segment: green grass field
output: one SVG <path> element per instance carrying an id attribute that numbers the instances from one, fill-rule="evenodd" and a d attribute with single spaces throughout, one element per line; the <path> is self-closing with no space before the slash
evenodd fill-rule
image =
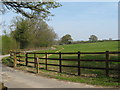
<path id="1" fill-rule="evenodd" d="M 108 51 L 118 51 L 118 44 L 120 41 L 119 42 L 117 41 L 106 41 L 108 42 L 104 42 L 90 43 L 85 43 L 77 44 L 65 45 L 59 46 L 64 48 L 65 49 L 61 51 L 65 52 L 74 52 L 78 51 L 85 52 L 96 52 L 103 51 L 101 52 Z"/>
<path id="2" fill-rule="evenodd" d="M 66 73 L 73 74 L 77 75 L 77 68 L 63 67 L 62 68 L 62 74 L 48 71 L 43 70 L 45 69 L 45 65 L 40 65 L 40 73 L 46 76 L 55 78 L 60 79 L 76 82 L 81 82 L 91 84 L 106 86 L 118 86 L 118 72 L 114 71 L 110 71 L 110 77 L 106 77 L 105 74 L 105 70 L 86 69 L 81 69 L 81 76 L 78 76 L 70 75 L 68 79 L 68 75 L 64 74 Z M 54 50 L 49 50 L 37 51 L 40 52 L 55 52 L 61 50 L 61 52 L 79 52 L 77 51 L 84 52 L 97 52 L 114 51 L 118 51 L 118 41 L 106 41 L 108 42 L 104 42 L 88 43 L 74 44 L 66 45 L 54 46 L 57 48 Z M 81 62 L 81 66 L 92 67 L 102 67 L 104 68 L 106 64 L 105 62 L 87 62 L 83 61 L 85 62 Z M 99 59 L 103 60 L 105 59 L 105 55 L 101 55 L 95 54 L 97 55 L 88 54 L 90 55 L 81 55 L 81 59 Z M 18 65 L 18 67 L 24 70 L 26 70 L 30 72 L 35 72 L 37 71 L 33 68 L 33 64 L 30 64 L 29 62 L 29 67 L 24 66 L 24 64 L 20 65 Z M 77 65 L 77 62 L 73 61 L 62 61 L 62 65 Z M 73 55 L 75 54 L 71 55 L 62 55 L 62 58 L 73 59 L 77 59 L 77 55 Z M 4 58 L 3 63 L 8 64 L 6 65 L 12 66 L 13 61 L 8 58 Z M 119 64 L 116 62 L 113 62 L 109 63 L 110 68 L 118 68 L 118 66 L 120 63 Z M 48 66 L 48 70 L 52 70 L 59 71 L 59 67 L 57 66 Z M 118 60 L 120 56 L 112 54 L 110 56 L 110 60 Z M 48 60 L 48 64 L 59 64 L 59 61 L 50 60 L 49 62 Z M 51 58 L 59 58 L 59 55 L 52 55 L 48 57 Z M 39 62 L 45 63 L 45 60 L 41 59 L 43 60 L 39 60 Z M 42 54 L 44 55 L 36 55 L 39 57 L 43 57 L 46 55 Z M 29 61 L 34 61 L 34 59 L 29 59 Z M 29 55 L 30 57 L 32 56 L 33 58 L 33 55 Z M 23 61 L 26 59 L 20 59 Z M 24 56 L 23 54 L 22 56 Z M 65 49 L 62 49 L 63 48 Z"/>
<path id="3" fill-rule="evenodd" d="M 65 45 L 57 46 L 60 48 L 58 49 L 63 48 L 65 48 L 60 51 L 62 52 L 79 52 L 77 51 L 86 52 L 98 52 L 113 51 L 118 51 L 118 41 L 112 41 L 108 42 L 104 42 L 90 43 L 75 44 Z M 88 66 L 94 67 L 92 66 L 97 67 L 105 68 L 106 64 L 105 62 L 87 62 L 83 61 L 85 62 L 81 62 L 81 66 L 90 67 Z M 96 74 L 100 76 L 104 75 L 105 73 L 105 71 L 103 70 L 95 70 L 81 69 L 81 72 L 84 74 Z M 101 55 L 97 54 L 93 55 L 94 54 L 91 54 L 87 55 L 81 55 L 81 59 L 98 59 L 105 60 L 105 55 Z M 65 68 L 64 66 L 63 71 L 64 72 L 69 72 L 67 73 L 77 74 L 77 68 Z M 62 58 L 69 59 L 77 59 L 77 53 L 76 55 L 74 54 L 72 55 L 62 55 Z M 62 61 L 62 64 L 65 65 L 77 65 L 77 62 L 71 61 Z M 112 63 L 109 63 L 110 68 L 116 68 L 118 67 L 118 63 L 114 62 L 110 62 Z M 110 56 L 110 60 L 118 60 L 119 56 L 117 55 L 111 54 Z M 51 64 L 59 64 L 59 61 L 48 61 L 50 65 Z M 58 71 L 59 69 L 59 67 L 57 67 L 49 66 L 49 69 L 56 70 Z M 52 55 L 48 58 L 59 58 L 59 55 Z M 117 74 L 113 71 L 111 71 L 111 74 Z M 45 61 L 46 60 L 42 60 L 40 61 L 44 63 Z M 47 52 L 54 52 L 50 50 L 50 51 Z M 43 67 L 44 69 L 44 64 Z"/>

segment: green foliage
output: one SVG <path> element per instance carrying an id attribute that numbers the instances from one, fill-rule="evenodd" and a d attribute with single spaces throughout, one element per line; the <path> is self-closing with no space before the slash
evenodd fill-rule
<path id="1" fill-rule="evenodd" d="M 13 38 L 18 42 L 20 43 L 20 49 L 22 49 L 26 48 L 29 43 L 30 37 L 30 31 L 29 22 L 26 18 L 26 20 L 22 18 L 19 18 L 19 20 L 18 18 L 16 23 L 15 21 L 15 31 L 12 31 Z"/>
<path id="2" fill-rule="evenodd" d="M 19 47 L 17 43 L 13 38 L 8 35 L 3 35 L 1 36 L 2 40 L 2 54 L 10 53 L 8 52 L 12 49 L 17 49 Z"/>
<path id="3" fill-rule="evenodd" d="M 47 47 L 54 45 L 56 37 L 57 37 L 57 35 L 54 31 L 53 28 L 49 27 L 47 23 L 44 21 L 40 21 L 35 19 L 19 18 L 15 18 L 15 20 L 13 24 L 12 25 L 14 30 L 12 30 L 10 34 L 7 35 L 7 34 L 1 36 L 0 38 L 2 42 L 0 42 L 0 48 L 3 54 L 9 53 L 10 50 L 15 49 L 23 49 L 32 48 Z"/>
<path id="4" fill-rule="evenodd" d="M 98 37 L 94 35 L 91 35 L 89 39 L 89 41 L 94 42 L 96 42 L 98 39 Z"/>
<path id="5" fill-rule="evenodd" d="M 53 2 L 55 1 L 51 2 L 47 1 L 49 2 L 41 2 L 43 1 L 37 2 L 6 2 L 2 1 L 3 4 L 6 8 L 3 9 L 3 13 L 6 9 L 10 10 L 15 11 L 13 12 L 19 13 L 26 17 L 31 18 L 36 18 L 41 17 L 39 19 L 43 20 L 41 19 L 47 19 L 48 16 L 53 16 L 50 11 L 50 9 L 53 9 L 61 6 L 61 4 L 57 2 Z"/>
<path id="6" fill-rule="evenodd" d="M 35 46 L 38 47 L 45 47 L 52 46 L 54 43 L 57 36 L 58 35 L 54 32 L 53 28 L 49 27 L 47 23 L 43 21 L 40 21 L 40 22 L 36 20 L 34 22 L 34 26 L 33 26 L 31 27 L 35 27 L 35 28 L 34 32 L 33 30 L 34 34 L 34 39 L 32 40 L 32 44 L 33 42 Z M 35 26 L 37 26 L 36 28 Z"/>
<path id="7" fill-rule="evenodd" d="M 2 63 L 10 67 L 13 67 L 13 61 L 14 63 L 13 59 L 10 58 L 10 57 L 6 57 L 2 59 Z"/>
<path id="8" fill-rule="evenodd" d="M 61 44 L 71 44 L 71 43 L 73 39 L 72 40 L 71 35 L 67 34 L 61 38 L 60 43 Z"/>
<path id="9" fill-rule="evenodd" d="M 14 31 L 13 30 L 11 34 L 16 41 L 20 43 L 20 49 L 31 48 L 42 47 L 46 47 L 50 46 L 54 44 L 54 41 L 57 36 L 55 32 L 54 32 L 52 28 L 49 27 L 47 23 L 41 20 L 42 21 L 35 19 L 30 19 L 24 18 L 26 19 L 22 18 L 17 18 L 16 22 L 15 20 L 13 27 L 14 25 L 15 30 Z"/>

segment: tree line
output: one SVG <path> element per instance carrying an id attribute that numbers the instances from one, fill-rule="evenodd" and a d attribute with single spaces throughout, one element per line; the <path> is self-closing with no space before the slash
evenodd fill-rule
<path id="1" fill-rule="evenodd" d="M 11 26 L 12 29 L 10 33 L 9 34 L 5 34 L 1 36 L 2 40 L 2 43 L 3 53 L 9 51 L 9 49 L 21 49 L 32 48 L 45 47 L 49 47 L 53 45 L 54 45 L 55 41 L 56 37 L 57 39 L 57 35 L 54 31 L 52 27 L 48 26 L 48 25 L 45 21 L 36 19 L 32 19 L 26 18 L 17 17 L 16 19 L 15 17 L 13 24 Z M 8 45 L 9 43 L 9 47 Z"/>
<path id="2" fill-rule="evenodd" d="M 90 35 L 87 41 L 74 41 L 71 35 L 69 34 L 64 35 L 63 37 L 61 37 L 59 41 L 58 40 L 59 45 L 69 44 L 73 44 L 86 43 L 92 43 L 99 42 L 108 41 L 112 41 L 112 38 L 110 38 L 107 40 L 108 39 L 99 40 L 97 36 L 95 35 Z"/>
<path id="3" fill-rule="evenodd" d="M 59 3 L 54 1 L 43 2 L 45 1 L 33 2 L 16 2 L 18 1 L 10 2 L 2 0 L 1 2 L 2 8 L 0 8 L 0 13 L 2 13 L 2 15 L 8 11 L 12 11 L 16 13 L 20 14 L 24 17 L 22 18 L 15 18 L 15 19 L 12 25 L 12 31 L 8 34 L 9 33 L 4 33 L 4 35 L 0 36 L 0 40 L 2 40 L 2 43 L 0 43 L 0 49 L 2 49 L 2 53 L 4 54 L 9 52 L 9 50 L 14 49 L 21 49 L 32 48 L 43 47 L 47 47 L 53 45 L 56 37 L 57 37 L 57 35 L 54 31 L 53 28 L 49 27 L 47 23 L 45 21 L 50 19 L 47 17 L 51 16 L 55 16 L 51 13 L 50 9 L 54 9 L 63 6 Z"/>

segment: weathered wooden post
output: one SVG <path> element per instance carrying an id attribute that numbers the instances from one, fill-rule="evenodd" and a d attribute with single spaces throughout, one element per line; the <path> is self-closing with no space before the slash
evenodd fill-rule
<path id="1" fill-rule="evenodd" d="M 37 66 L 37 62 L 36 59 L 37 61 L 36 57 L 36 53 L 34 53 L 34 65 L 35 69 Z"/>
<path id="2" fill-rule="evenodd" d="M 10 52 L 10 58 L 12 55 L 12 50 L 8 51 Z"/>
<path id="3" fill-rule="evenodd" d="M 106 51 L 106 75 L 108 78 L 109 74 L 109 60 L 108 62 L 109 58 L 109 51 Z"/>
<path id="4" fill-rule="evenodd" d="M 28 60 L 27 56 L 28 58 L 28 53 L 26 51 L 25 58 L 26 56 L 25 65 L 28 66 Z"/>
<path id="5" fill-rule="evenodd" d="M 78 51 L 78 74 L 80 77 L 81 73 L 80 62 L 80 51 Z"/>
<path id="6" fill-rule="evenodd" d="M 20 53 L 19 51 L 19 63 L 20 61 L 21 51 Z"/>
<path id="7" fill-rule="evenodd" d="M 61 52 L 59 52 L 59 72 L 61 73 L 62 72 L 61 65 L 62 64 L 61 59 Z"/>
<path id="8" fill-rule="evenodd" d="M 12 56 L 12 50 L 8 51 L 10 52 L 10 58 L 12 59 L 13 54 Z"/>
<path id="9" fill-rule="evenodd" d="M 47 55 L 47 51 L 45 54 L 45 59 L 46 71 L 47 69 L 47 60 L 48 56 Z"/>
<path id="10" fill-rule="evenodd" d="M 14 51 L 14 69 L 17 65 L 17 62 L 16 53 Z"/>
<path id="11" fill-rule="evenodd" d="M 36 70 L 37 70 L 37 74 L 39 74 L 39 58 L 37 56 L 36 60 L 37 64 L 36 62 L 37 65 Z"/>

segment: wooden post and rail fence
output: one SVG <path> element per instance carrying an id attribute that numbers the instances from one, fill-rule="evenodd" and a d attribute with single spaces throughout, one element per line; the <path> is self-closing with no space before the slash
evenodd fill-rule
<path id="1" fill-rule="evenodd" d="M 75 52 L 68 52 L 70 53 L 66 52 L 52 53 L 44 52 L 46 53 L 40 53 L 24 52 L 25 53 L 21 52 L 12 52 L 11 50 L 10 55 L 12 56 L 10 56 L 13 60 L 14 58 L 14 65 L 12 66 L 17 67 L 17 62 L 20 61 L 21 58 L 22 58 L 26 59 L 24 60 L 25 66 L 28 66 L 28 63 L 34 63 L 34 68 L 36 68 L 36 72 L 39 73 L 40 65 L 41 64 L 41 65 L 45 65 L 45 70 L 48 70 L 48 65 L 53 66 L 57 66 L 59 67 L 59 71 L 58 72 L 62 73 L 62 67 L 64 67 L 77 68 L 77 72 L 80 77 L 81 73 L 81 68 L 86 69 L 92 69 L 101 70 L 105 70 L 106 77 L 107 76 L 109 76 L 109 71 L 112 70 L 119 71 L 120 69 L 118 68 L 110 68 L 109 65 L 110 62 L 116 62 L 120 63 L 120 58 L 117 59 L 119 60 L 111 60 L 109 59 L 110 55 L 110 54 L 114 54 L 118 55 L 119 58 L 120 52 L 108 52 L 110 51 L 102 52 L 79 52 L 81 51 Z M 81 62 L 105 62 L 105 66 L 104 68 L 96 67 L 91 67 L 87 66 L 89 67 L 83 66 L 85 67 L 81 66 Z M 85 54 L 90 54 L 94 55 L 96 54 L 101 55 L 105 55 L 105 59 L 103 60 L 99 59 L 99 56 L 98 59 L 90 59 L 92 60 L 88 59 L 90 60 L 86 59 L 81 59 L 81 56 L 82 54 L 87 55 Z M 73 55 L 71 54 L 77 55 L 77 59 L 66 59 L 62 58 L 62 55 Z M 73 61 L 77 62 L 77 65 L 62 65 L 62 61 Z M 59 61 L 59 64 L 50 64 L 49 65 L 48 60 L 53 60 L 57 61 L 55 60 Z M 55 55 L 59 55 L 59 58 L 49 58 L 48 55 L 50 54 Z M 41 55 L 40 54 L 46 55 L 43 57 L 37 57 L 37 55 Z M 34 62 L 29 61 L 28 59 L 34 59 Z M 41 63 L 40 61 L 41 60 L 45 60 L 45 63 Z M 33 57 L 31 56 L 28 55 L 33 55 Z M 23 55 L 21 56 L 20 54 L 21 54 Z M 23 56 L 24 53 L 25 56 Z"/>

